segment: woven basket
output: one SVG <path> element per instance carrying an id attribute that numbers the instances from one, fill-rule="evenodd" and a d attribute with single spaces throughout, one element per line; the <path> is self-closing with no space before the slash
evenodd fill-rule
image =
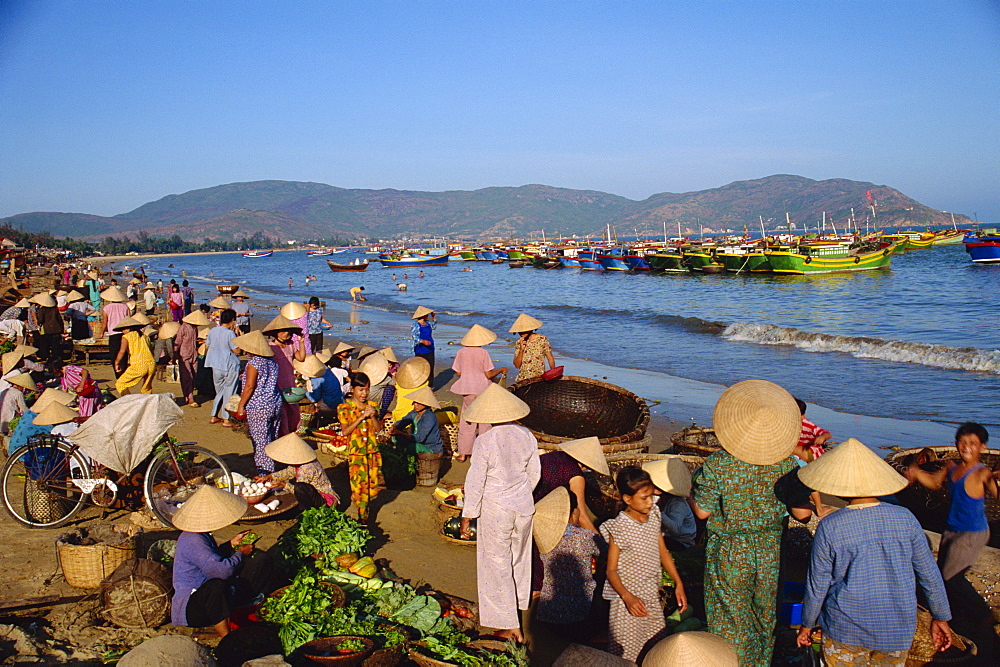
<path id="1" fill-rule="evenodd" d="M 143 530 L 134 524 L 122 524 L 100 525 L 63 534 L 56 539 L 57 555 L 66 583 L 76 588 L 93 589 L 99 588 L 103 580 L 114 572 L 120 563 L 136 557 L 137 537 Z M 99 544 L 87 545 L 73 544 L 72 542 L 81 538 L 89 538 L 99 540 Z"/>
<path id="2" fill-rule="evenodd" d="M 707 456 L 721 449 L 721 445 L 715 433 L 714 428 L 708 427 L 700 427 L 695 422 L 691 425 L 671 435 L 670 439 L 676 452 L 689 452 L 701 456 Z"/>
<path id="3" fill-rule="evenodd" d="M 952 632 L 952 647 L 943 652 L 938 652 L 932 641 L 930 632 L 931 616 L 929 612 L 923 608 L 918 607 L 917 614 L 917 625 L 913 641 L 906 660 L 906 667 L 921 667 L 928 664 L 958 664 L 971 661 L 978 652 L 977 646 L 967 638 Z"/>
<path id="4" fill-rule="evenodd" d="M 650 454 L 628 453 L 629 454 L 611 455 L 606 457 L 611 474 L 611 476 L 597 475 L 593 476 L 602 494 L 616 501 L 621 499 L 614 482 L 614 478 L 621 469 L 630 466 L 640 467 L 645 463 L 672 457 L 666 454 Z M 692 474 L 704 463 L 704 457 L 689 455 L 678 455 L 684 462 Z"/>
<path id="5" fill-rule="evenodd" d="M 336 665 L 343 667 L 360 664 L 374 649 L 374 642 L 371 638 L 356 636 L 338 636 L 313 640 L 300 646 L 296 651 L 309 661 L 323 665 Z M 313 655 L 312 651 L 323 651 L 336 650 L 338 645 L 350 639 L 359 641 L 364 644 L 364 649 L 358 652 L 344 655 L 327 656 Z"/>
<path id="6" fill-rule="evenodd" d="M 515 384 L 509 389 L 531 407 L 531 413 L 519 422 L 534 432 L 540 442 L 557 443 L 584 437 L 597 436 L 603 446 L 616 445 L 642 439 L 651 416 L 645 400 L 622 388 L 606 382 L 575 376 L 564 376 L 554 381 L 546 381 L 536 378 Z"/>

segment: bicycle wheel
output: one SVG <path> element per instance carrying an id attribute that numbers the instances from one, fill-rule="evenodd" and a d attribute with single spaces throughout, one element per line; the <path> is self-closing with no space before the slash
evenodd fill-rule
<path id="1" fill-rule="evenodd" d="M 215 484 L 228 491 L 233 491 L 235 487 L 229 468 L 219 456 L 204 448 L 192 445 L 181 444 L 173 447 L 174 459 L 170 449 L 164 449 L 152 459 L 147 469 L 144 484 L 145 497 L 147 506 L 164 525 L 173 528 L 171 518 L 178 507 L 200 487 L 206 483 Z"/>
<path id="2" fill-rule="evenodd" d="M 91 474 L 89 464 L 82 453 L 58 437 L 47 435 L 34 438 L 26 445 L 19 448 L 9 457 L 0 474 L 2 497 L 5 508 L 14 519 L 25 526 L 39 528 L 50 528 L 62 526 L 75 516 L 83 507 L 87 494 L 72 482 L 73 479 L 89 479 Z"/>

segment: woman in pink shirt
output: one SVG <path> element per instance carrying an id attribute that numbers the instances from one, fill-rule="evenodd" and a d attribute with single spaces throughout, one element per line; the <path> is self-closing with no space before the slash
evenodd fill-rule
<path id="1" fill-rule="evenodd" d="M 463 347 L 458 351 L 452 366 L 458 378 L 452 387 L 452 392 L 463 396 L 462 410 L 459 426 L 457 461 L 465 461 L 473 452 L 473 445 L 477 436 L 489 430 L 491 425 L 484 423 L 471 423 L 464 419 L 465 412 L 472 403 L 489 385 L 492 379 L 499 374 L 506 374 L 508 369 L 504 367 L 494 370 L 494 366 L 489 354 L 483 347 L 496 340 L 496 334 L 477 324 L 472 326 L 460 342 Z"/>

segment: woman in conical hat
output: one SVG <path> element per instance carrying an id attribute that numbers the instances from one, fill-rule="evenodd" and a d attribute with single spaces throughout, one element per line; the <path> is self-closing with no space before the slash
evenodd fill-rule
<path id="1" fill-rule="evenodd" d="M 198 407 L 198 403 L 194 400 L 195 380 L 199 358 L 198 347 L 198 327 L 207 326 L 211 323 L 200 310 L 196 310 L 182 317 L 177 332 L 174 337 L 173 348 L 174 357 L 177 362 L 183 401 L 187 406 Z"/>
<path id="2" fill-rule="evenodd" d="M 224 408 L 235 392 L 239 381 L 240 365 L 236 352 L 237 346 L 232 342 L 237 335 L 235 329 L 236 312 L 227 307 L 220 313 L 218 326 L 210 330 L 205 340 L 206 351 L 205 358 L 205 366 L 212 374 L 216 397 L 212 405 L 212 413 L 208 423 L 213 424 L 220 423 L 224 428 L 233 426 L 229 413 Z"/>
<path id="3" fill-rule="evenodd" d="M 413 343 L 414 355 L 426 359 L 430 365 L 432 378 L 434 373 L 435 353 L 435 347 L 433 337 L 433 331 L 437 323 L 436 313 L 427 307 L 419 306 L 412 315 L 411 335 Z"/>
<path id="4" fill-rule="evenodd" d="M 205 483 L 172 516 L 173 526 L 182 531 L 178 538 L 173 568 L 174 594 L 171 607 L 171 621 L 175 626 L 212 627 L 222 637 L 230 632 L 229 618 L 234 609 L 248 605 L 255 595 L 270 592 L 273 561 L 266 552 L 259 551 L 250 559 L 255 550 L 254 544 L 242 544 L 250 530 L 239 532 L 221 546 L 217 545 L 211 531 L 223 529 L 241 519 L 247 511 L 247 503 L 243 498 Z"/>
<path id="5" fill-rule="evenodd" d="M 90 417 L 103 407 L 103 399 L 100 388 L 92 379 L 88 369 L 74 364 L 66 364 L 62 359 L 54 359 L 49 362 L 48 367 L 49 372 L 60 379 L 60 387 L 63 391 L 70 392 L 76 395 L 78 409 L 81 417 Z"/>
<path id="6" fill-rule="evenodd" d="M 275 470 L 275 463 L 265 452 L 266 446 L 279 437 L 280 418 L 283 401 L 280 391 L 277 387 L 278 367 L 273 358 L 275 353 L 260 330 L 234 338 L 232 342 L 235 346 L 251 355 L 245 367 L 241 378 L 242 390 L 234 417 L 239 420 L 246 419 L 249 429 L 254 452 L 254 459 L 258 474 L 269 474 Z"/>
<path id="7" fill-rule="evenodd" d="M 425 486 L 436 486 L 440 463 L 443 451 L 443 442 L 435 409 L 440 409 L 440 403 L 430 388 L 426 386 L 420 389 L 406 394 L 406 398 L 412 401 L 412 410 L 392 426 L 391 435 L 395 437 L 397 443 L 413 444 L 422 474 L 418 479 L 418 484 Z M 410 432 L 406 431 L 407 426 L 411 428 Z"/>
<path id="8" fill-rule="evenodd" d="M 908 509 L 878 499 L 904 489 L 909 482 L 873 451 L 854 438 L 850 438 L 799 470 L 799 480 L 813 490 L 850 499 L 849 505 L 830 514 L 819 523 L 812 546 L 798 645 L 809 646 L 813 629 L 818 626 L 823 630 L 823 652 L 829 664 L 874 664 L 872 658 L 877 652 L 884 656 L 882 664 L 905 664 L 917 625 L 917 587 L 921 589 L 932 618 L 930 625 L 931 638 L 938 650 L 946 650 L 952 641 L 948 622 L 958 607 L 949 605 L 944 582 L 934 561 L 925 532 Z"/>
<path id="9" fill-rule="evenodd" d="M 306 508 L 325 506 L 336 506 L 339 501 L 325 470 L 318 460 L 315 452 L 310 445 L 297 435 L 293 433 L 281 437 L 268 445 L 265 450 L 268 456 L 278 463 L 285 463 L 288 467 L 269 475 L 260 475 L 253 479 L 258 482 L 273 482 L 277 487 L 291 482 L 293 492 L 300 506 Z"/>
<path id="10" fill-rule="evenodd" d="M 463 396 L 462 412 L 464 412 L 497 375 L 507 375 L 507 367 L 495 368 L 489 353 L 485 350 L 485 346 L 496 340 L 497 334 L 475 323 L 459 342 L 463 347 L 457 352 L 452 368 L 458 377 L 451 389 L 453 393 Z M 463 462 L 471 455 L 473 444 L 477 436 L 489 430 L 489 424 L 475 424 L 460 417 L 456 459 Z"/>
<path id="11" fill-rule="evenodd" d="M 278 367 L 277 387 L 280 391 L 297 386 L 292 361 L 303 362 L 307 355 L 307 340 L 302 334 L 302 327 L 298 324 L 280 313 L 263 328 L 264 334 L 270 337 L 270 346 L 274 352 L 274 360 Z M 298 431 L 301 420 L 300 406 L 296 403 L 283 402 L 278 436 Z M 298 314 L 300 308 L 305 318 L 305 310 L 303 306 L 294 302 L 289 302 L 282 309 L 290 314 Z"/>
<path id="12" fill-rule="evenodd" d="M 106 335 L 108 339 L 109 357 L 113 360 L 117 359 L 124 339 L 123 331 L 117 329 L 118 324 L 124 319 L 130 316 L 125 296 L 118 287 L 109 287 L 99 294 L 105 303 L 101 308 L 101 324 L 95 328 L 95 336 Z M 113 369 L 116 379 L 123 372 L 115 369 L 113 363 Z M 128 365 L 127 358 L 123 357 L 122 368 Z"/>
<path id="13" fill-rule="evenodd" d="M 6 434 L 10 432 L 9 424 L 16 417 L 22 415 L 28 410 L 25 399 L 26 394 L 37 392 L 37 386 L 28 373 L 18 373 L 7 379 L 10 386 L 8 391 L 0 392 L 0 427 Z"/>
<path id="14" fill-rule="evenodd" d="M 87 301 L 85 296 L 77 290 L 73 290 L 66 297 L 68 304 L 65 314 L 69 316 L 71 327 L 71 336 L 74 341 L 87 339 L 92 337 L 90 322 L 90 317 L 96 315 L 98 311 Z"/>
<path id="15" fill-rule="evenodd" d="M 515 345 L 514 366 L 520 370 L 514 382 L 520 382 L 540 376 L 546 371 L 546 361 L 550 368 L 554 368 L 555 364 L 550 343 L 546 336 L 536 333 L 536 330 L 542 326 L 542 322 L 522 312 L 509 329 L 509 333 L 517 333 L 519 338 Z"/>
<path id="16" fill-rule="evenodd" d="M 481 625 L 500 629 L 500 636 L 522 642 L 519 610 L 527 609 L 531 595 L 531 528 L 534 506 L 532 491 L 539 481 L 540 469 L 537 440 L 526 427 L 513 423 L 530 413 L 529 406 L 511 393 L 495 384 L 490 384 L 466 410 L 465 417 L 470 422 L 493 424 L 493 428 L 477 438 L 465 482 L 465 505 L 462 513 L 461 530 L 464 538 L 470 536 L 470 520 L 477 517 L 477 570 Z"/>
<path id="17" fill-rule="evenodd" d="M 120 396 L 125 394 L 133 386 L 141 383 L 141 393 L 147 394 L 152 393 L 152 385 L 155 372 L 155 363 L 148 338 L 140 332 L 146 326 L 130 317 L 126 317 L 118 323 L 116 329 L 123 332 L 119 350 L 117 355 L 114 359 L 114 369 L 118 377 L 115 386 Z M 122 371 L 123 360 L 127 357 L 129 365 Z"/>
<path id="18" fill-rule="evenodd" d="M 798 440 L 801 429 L 801 416 L 794 398 L 780 386 L 763 380 L 748 380 L 729 387 L 718 400 L 713 413 L 714 427 L 723 449 L 707 457 L 695 488 L 693 509 L 697 518 L 707 519 L 705 592 L 708 628 L 732 645 L 739 655 L 741 664 L 769 664 L 773 648 L 780 546 L 785 516 L 789 513 L 798 520 L 807 521 L 811 515 L 810 509 L 789 507 L 775 496 L 775 486 L 779 479 L 798 469 L 790 455 Z M 756 576 L 749 579 L 743 574 L 755 570 Z"/>

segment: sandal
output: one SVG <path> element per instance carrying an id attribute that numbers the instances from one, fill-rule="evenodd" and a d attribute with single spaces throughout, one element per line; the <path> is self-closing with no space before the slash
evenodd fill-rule
<path id="1" fill-rule="evenodd" d="M 223 420 L 221 425 L 226 428 L 232 428 L 235 424 L 232 422 L 227 420 Z"/>
<path id="2" fill-rule="evenodd" d="M 224 421 L 216 417 L 213 417 L 209 419 L 208 423 L 211 424 L 217 424 Z"/>

